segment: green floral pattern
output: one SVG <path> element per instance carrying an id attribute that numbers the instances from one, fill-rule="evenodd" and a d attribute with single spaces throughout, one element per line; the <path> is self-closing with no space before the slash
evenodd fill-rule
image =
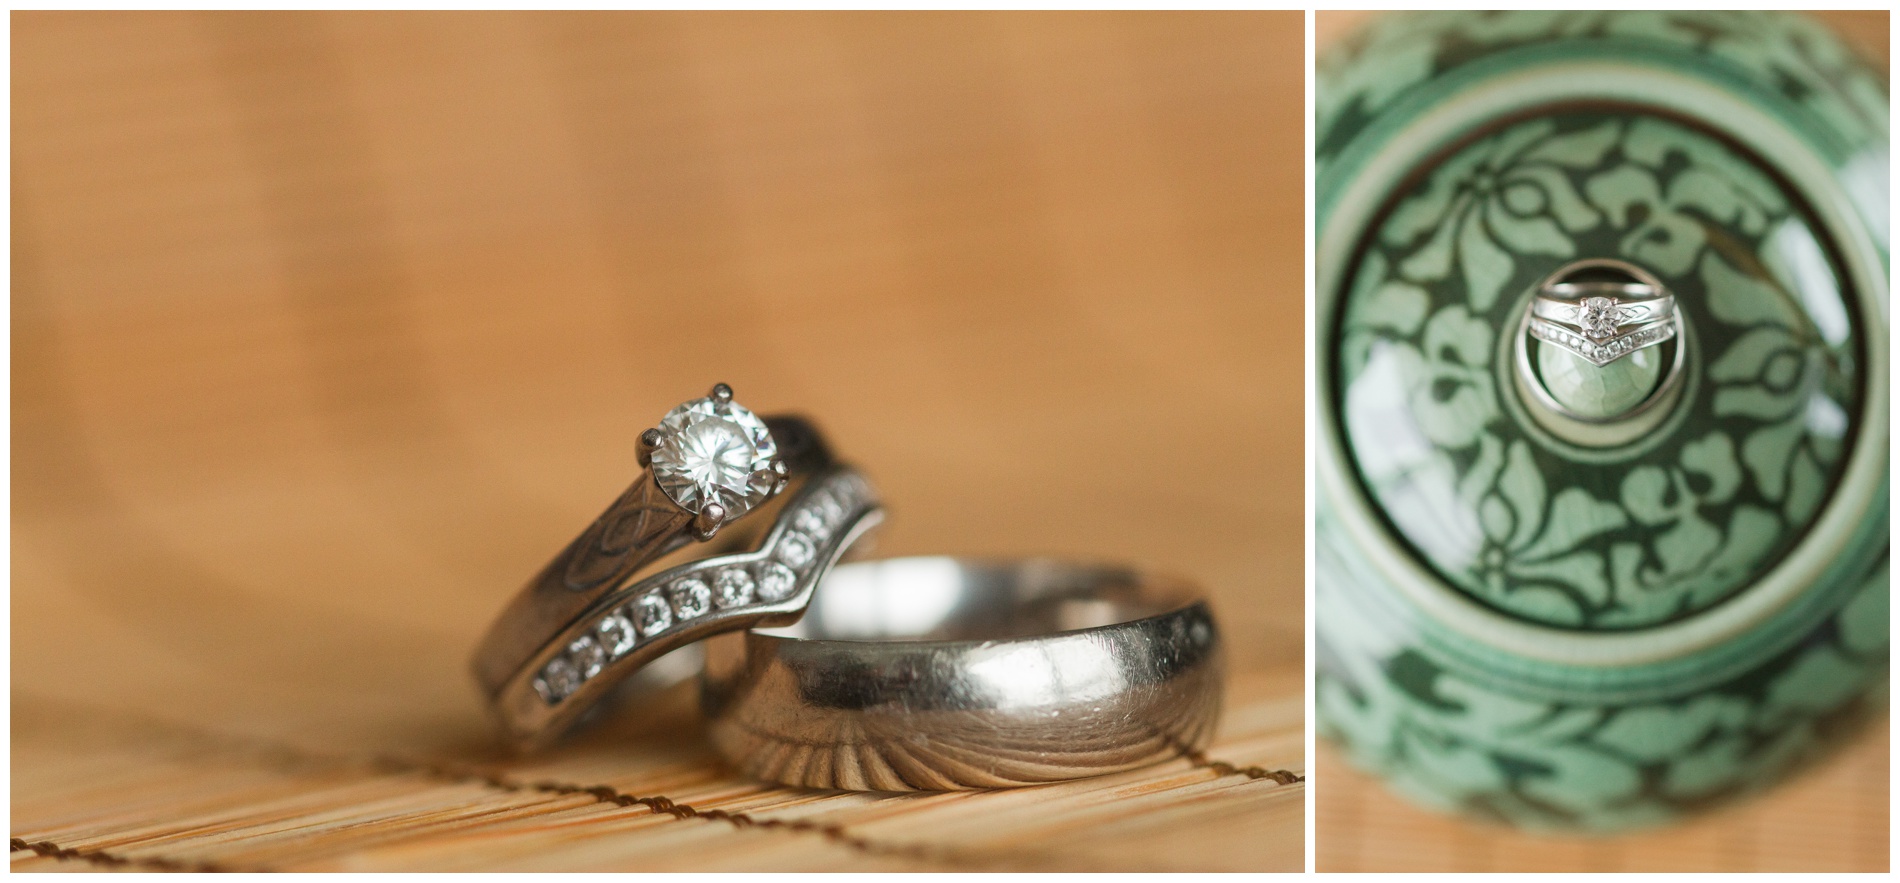
<path id="1" fill-rule="evenodd" d="M 1692 53 L 1699 64 L 1724 67 L 1762 83 L 1813 116 L 1817 127 L 1839 134 L 1854 143 L 1884 143 L 1888 136 L 1888 101 L 1880 82 L 1824 26 L 1798 15 L 1751 12 L 1606 11 L 1406 12 L 1382 15 L 1319 59 L 1316 104 L 1318 166 L 1323 177 L 1328 163 L 1372 121 L 1415 86 L 1475 61 L 1522 49 L 1534 51 L 1557 40 L 1627 47 L 1646 53 Z"/>
<path id="2" fill-rule="evenodd" d="M 1640 632 L 1716 609 L 1783 557 L 1824 508 L 1856 438 L 1886 439 L 1859 424 L 1867 379 L 1887 371 L 1885 360 L 1863 364 L 1886 321 L 1858 315 L 1831 244 L 1752 159 L 1693 125 L 1622 108 L 1593 114 L 1574 106 L 1476 132 L 1433 159 L 1372 224 L 1320 242 L 1321 254 L 1354 248 L 1334 287 L 1321 292 L 1324 382 L 1345 448 L 1320 451 L 1349 467 L 1394 537 L 1455 590 L 1500 612 L 1588 644 L 1661 637 Z M 1713 644 L 1626 666 L 1590 667 L 1512 654 L 1414 603 L 1365 547 L 1364 503 L 1323 487 L 1318 509 L 1317 718 L 1322 734 L 1343 744 L 1353 760 L 1424 804 L 1534 827 L 1617 829 L 1661 821 L 1773 782 L 1882 706 L 1889 659 L 1887 505 L 1883 487 L 1824 575 L 1785 609 Z M 1814 21 L 1774 12 L 1516 12 L 1386 14 L 1320 59 L 1317 102 L 1320 230 L 1345 194 L 1400 127 L 1425 118 L 1464 88 L 1556 59 L 1596 58 L 1671 69 L 1719 86 L 1779 119 L 1840 178 L 1877 243 L 1886 241 L 1887 101 L 1880 82 Z M 1690 331 L 1691 374 L 1677 412 L 1641 439 L 1595 450 L 1564 442 L 1530 424 L 1507 367 L 1516 309 L 1535 280 L 1563 263 L 1585 257 L 1621 257 L 1655 272 L 1682 298 Z"/>
<path id="3" fill-rule="evenodd" d="M 1315 701 L 1322 734 L 1343 744 L 1358 765 L 1379 773 L 1413 799 L 1444 810 L 1471 813 L 1534 828 L 1617 829 L 1661 821 L 1757 789 L 1830 746 L 1876 705 L 1865 695 L 1868 685 L 1884 676 L 1888 665 L 1888 569 L 1884 559 L 1840 610 L 1795 647 L 1716 687 L 1665 700 L 1628 704 L 1557 701 L 1496 689 L 1415 648 L 1367 640 L 1367 629 L 1344 627 L 1322 601 L 1319 620 L 1319 663 Z"/>
<path id="4" fill-rule="evenodd" d="M 1451 583 L 1501 611 L 1544 624 L 1591 630 L 1648 627 L 1692 615 L 1728 597 L 1797 541 L 1837 477 L 1860 383 L 1850 333 L 1826 331 L 1793 291 L 1834 291 L 1824 315 L 1849 315 L 1828 262 L 1790 262 L 1823 251 L 1806 222 L 1765 175 L 1717 141 L 1674 122 L 1639 116 L 1572 113 L 1526 121 L 1477 140 L 1451 155 L 1377 227 L 1344 303 L 1340 350 L 1346 438 L 1370 492 L 1398 529 Z M 1682 432 L 1619 457 L 1614 451 L 1582 462 L 1508 414 L 1500 396 L 1515 395 L 1499 335 L 1514 331 L 1525 293 L 1540 277 L 1573 258 L 1620 257 L 1651 270 L 1676 292 L 1705 363 Z M 1394 432 L 1415 429 L 1418 443 L 1395 450 Z"/>

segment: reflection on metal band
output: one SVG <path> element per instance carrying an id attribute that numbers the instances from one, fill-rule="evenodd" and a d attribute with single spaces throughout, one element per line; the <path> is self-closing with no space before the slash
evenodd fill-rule
<path id="1" fill-rule="evenodd" d="M 1003 564 L 944 558 L 910 558 L 840 566 L 820 585 L 808 615 L 794 628 L 722 636 L 709 642 L 703 696 L 714 744 L 728 759 L 754 777 L 784 784 L 872 791 L 951 790 L 1029 785 L 1113 773 L 1204 748 L 1218 714 L 1222 672 L 1219 635 L 1207 606 L 1182 588 L 1122 570 L 1031 561 Z"/>

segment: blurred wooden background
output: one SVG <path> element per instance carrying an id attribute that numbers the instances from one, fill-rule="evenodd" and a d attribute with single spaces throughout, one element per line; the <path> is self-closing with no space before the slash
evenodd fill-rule
<path id="1" fill-rule="evenodd" d="M 1741 803 L 1674 827 L 1616 837 L 1579 838 L 1529 835 L 1502 827 L 1449 818 L 1414 807 L 1386 791 L 1378 782 L 1352 768 L 1328 742 L 1315 749 L 1316 865 L 1319 871 L 1885 871 L 1889 869 L 1890 821 L 1890 732 L 1884 722 L 1858 737 L 1848 748 L 1797 779 Z M 1817 12 L 1850 44 L 1885 72 L 1889 63 L 1889 23 L 1887 11 Z M 1318 12 L 1314 25 L 1320 51 L 1377 12 Z"/>
<path id="2" fill-rule="evenodd" d="M 1267 774 L 1301 771 L 1302 22 L 1300 14 L 214 14 L 21 12 L 13 15 L 12 829 L 14 869 L 802 869 L 933 868 L 1294 869 L 1300 867 L 1303 788 Z M 634 434 L 719 379 L 757 410 L 812 413 L 896 504 L 880 553 L 1057 554 L 1129 561 L 1197 576 L 1210 587 L 1232 647 L 1229 711 L 1210 757 L 1069 786 L 948 797 L 833 795 L 757 786 L 723 769 L 702 746 L 689 694 L 622 712 L 565 749 L 524 762 L 499 753 L 464 667 L 475 638 L 504 600 L 631 479 Z"/>

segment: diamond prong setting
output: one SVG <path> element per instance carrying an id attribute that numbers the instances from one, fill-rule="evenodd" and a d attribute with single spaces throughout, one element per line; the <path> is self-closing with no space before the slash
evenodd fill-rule
<path id="1" fill-rule="evenodd" d="M 706 504 L 695 517 L 693 523 L 693 529 L 696 536 L 703 541 L 712 539 L 727 519 L 725 507 L 715 502 Z"/>
<path id="2" fill-rule="evenodd" d="M 732 399 L 730 387 L 720 384 L 706 397 L 685 402 L 664 416 L 657 427 L 641 434 L 639 449 L 657 484 L 672 502 L 695 517 L 694 530 L 703 539 L 711 537 L 720 527 L 767 501 L 776 491 L 784 474 L 777 446 L 763 420 Z"/>

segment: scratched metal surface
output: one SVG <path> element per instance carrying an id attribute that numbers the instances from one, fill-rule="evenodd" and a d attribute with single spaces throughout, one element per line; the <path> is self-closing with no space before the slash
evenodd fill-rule
<path id="1" fill-rule="evenodd" d="M 12 862 L 14 869 L 1297 868 L 1301 861 L 1300 633 L 1301 22 L 1299 14 L 830 16 L 16 13 L 13 32 Z M 718 379 L 759 409 L 810 412 L 895 504 L 880 553 L 1051 554 L 1125 561 L 1193 576 L 1208 584 L 1232 650 L 1228 713 L 1209 755 L 1074 785 L 975 795 L 863 796 L 759 787 L 721 767 L 704 747 L 689 696 L 627 709 L 560 751 L 522 761 L 501 754 L 470 688 L 465 659 L 489 615 L 626 483 L 636 431 Z"/>

